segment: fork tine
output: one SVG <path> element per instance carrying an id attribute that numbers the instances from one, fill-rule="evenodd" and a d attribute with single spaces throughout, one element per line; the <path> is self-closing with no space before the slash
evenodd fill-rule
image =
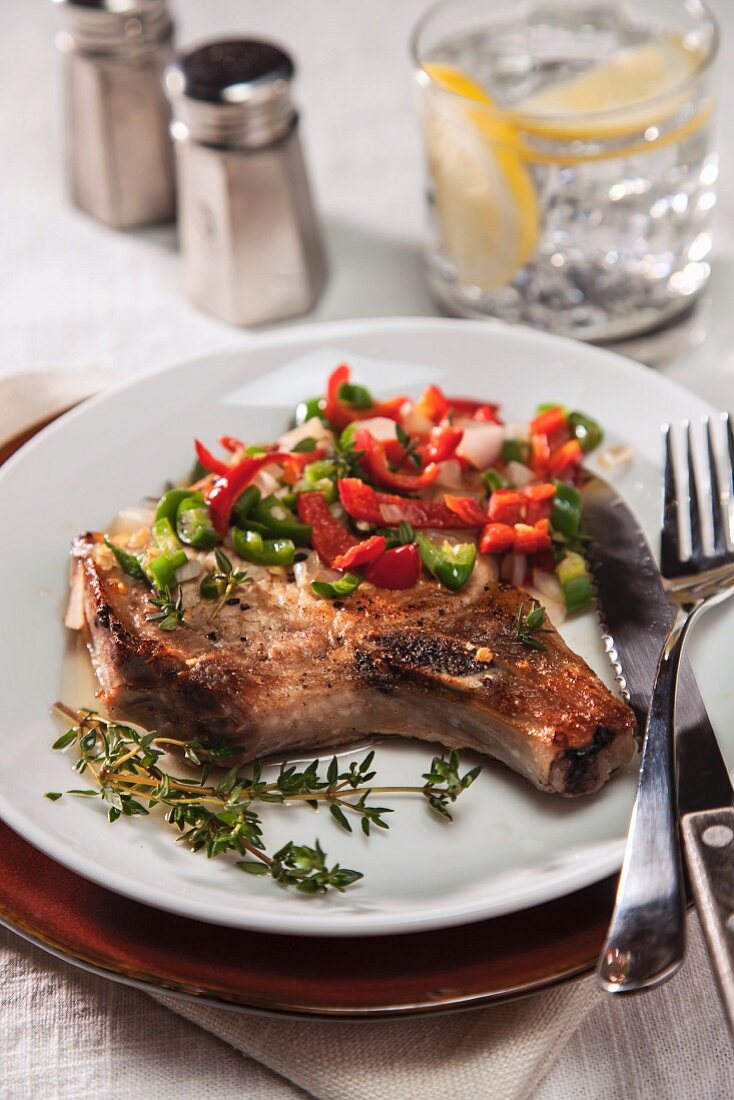
<path id="1" fill-rule="evenodd" d="M 727 517 L 725 501 L 721 494 L 720 483 L 714 446 L 713 431 L 710 419 L 706 416 L 705 420 L 710 486 L 713 529 L 713 551 L 715 558 L 724 555 L 727 549 L 726 536 Z"/>
<path id="2" fill-rule="evenodd" d="M 663 519 L 661 535 L 661 569 L 664 576 L 670 576 L 679 570 L 680 552 L 677 485 L 673 452 L 673 433 L 672 426 L 668 424 L 663 427 L 665 452 L 664 469 L 664 488 Z M 734 447 L 734 436 L 731 443 Z"/>
<path id="3" fill-rule="evenodd" d="M 700 563 L 703 557 L 699 496 L 693 454 L 693 445 L 692 426 L 689 420 L 687 427 L 686 435 L 687 451 L 688 477 L 688 493 L 691 541 L 691 562 Z"/>
<path id="4" fill-rule="evenodd" d="M 732 527 L 730 508 L 731 501 L 734 494 L 734 432 L 732 428 L 731 417 L 728 412 L 723 415 L 723 419 L 726 431 L 727 447 L 726 453 L 728 462 L 726 483 L 722 499 L 722 508 L 725 513 L 725 521 L 730 543 L 734 543 L 734 531 Z"/>

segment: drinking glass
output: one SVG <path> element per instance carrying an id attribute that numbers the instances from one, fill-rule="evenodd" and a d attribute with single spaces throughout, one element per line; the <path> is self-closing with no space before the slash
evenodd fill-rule
<path id="1" fill-rule="evenodd" d="M 415 30 L 412 42 L 428 169 L 428 200 L 432 229 L 428 260 L 432 289 L 445 311 L 465 317 L 495 317 L 593 341 L 617 340 L 649 330 L 685 311 L 708 281 L 717 162 L 712 146 L 712 65 L 719 41 L 715 20 L 701 0 L 510 0 L 443 0 L 428 11 Z"/>

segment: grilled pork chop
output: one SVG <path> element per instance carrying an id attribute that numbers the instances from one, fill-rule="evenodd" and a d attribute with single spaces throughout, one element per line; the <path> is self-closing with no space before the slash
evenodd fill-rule
<path id="1" fill-rule="evenodd" d="M 122 573 L 97 533 L 75 539 L 72 554 L 72 601 L 78 610 L 101 689 L 99 695 L 110 714 L 179 738 L 224 737 L 243 747 L 243 761 L 279 752 L 335 746 L 371 733 L 411 736 L 452 748 L 466 748 L 494 757 L 527 778 L 541 790 L 572 796 L 595 791 L 633 755 L 635 722 L 631 710 L 611 693 L 547 623 L 540 651 L 518 642 L 514 625 L 522 602 L 529 611 L 530 599 L 508 584 L 488 580 L 479 568 L 463 591 L 449 593 L 430 580 L 402 592 L 386 592 L 366 584 L 342 603 L 320 600 L 290 575 L 247 565 L 254 582 L 240 589 L 212 621 L 212 604 L 198 599 L 198 584 L 183 584 L 187 626 L 166 633 L 145 617 L 151 613 L 148 588 Z"/>

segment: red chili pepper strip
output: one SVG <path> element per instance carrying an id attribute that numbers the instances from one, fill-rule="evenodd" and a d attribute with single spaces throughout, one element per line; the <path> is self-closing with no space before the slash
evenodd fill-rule
<path id="1" fill-rule="evenodd" d="M 462 429 L 449 426 L 440 426 L 432 429 L 428 443 L 418 450 L 425 464 L 434 462 L 439 463 L 453 457 L 464 433 Z"/>
<path id="2" fill-rule="evenodd" d="M 223 448 L 228 451 L 234 453 L 244 448 L 245 444 L 237 438 L 227 435 L 220 435 L 219 440 L 220 443 Z"/>
<path id="3" fill-rule="evenodd" d="M 489 501 L 488 514 L 491 521 L 513 525 L 524 518 L 525 499 L 520 491 L 508 489 L 497 489 L 492 494 Z"/>
<path id="4" fill-rule="evenodd" d="M 436 464 L 430 464 L 417 474 L 395 472 L 390 469 L 384 445 L 373 438 L 370 432 L 364 429 L 358 429 L 354 436 L 354 444 L 357 451 L 365 451 L 361 462 L 371 479 L 389 488 L 407 492 L 414 491 L 432 484 L 440 474 L 440 467 Z"/>
<path id="5" fill-rule="evenodd" d="M 548 463 L 551 451 L 546 435 L 532 435 L 531 440 L 531 457 L 529 463 L 530 467 L 538 477 L 545 477 L 548 472 Z"/>
<path id="6" fill-rule="evenodd" d="M 368 565 L 365 571 L 365 579 L 377 587 L 390 590 L 398 590 L 412 588 L 418 581 L 421 571 L 421 558 L 417 545 L 413 543 L 395 548 L 387 551 Z"/>
<path id="7" fill-rule="evenodd" d="M 473 419 L 478 422 L 499 424 L 500 425 L 504 423 L 498 414 L 499 406 L 494 404 L 485 404 L 475 411 Z"/>
<path id="8" fill-rule="evenodd" d="M 213 455 L 197 438 L 194 443 L 197 456 L 202 466 L 207 470 L 222 476 L 228 474 L 231 468 L 229 464 Z"/>
<path id="9" fill-rule="evenodd" d="M 298 452 L 289 452 L 284 463 L 284 468 L 283 481 L 287 484 L 291 486 L 295 485 L 300 479 L 304 468 L 311 463 L 321 459 L 325 457 L 326 451 L 318 448 L 306 453 Z"/>
<path id="10" fill-rule="evenodd" d="M 439 423 L 447 417 L 450 411 L 450 404 L 443 392 L 438 386 L 430 384 L 415 404 L 414 411 L 435 424 Z"/>
<path id="11" fill-rule="evenodd" d="M 543 519 L 532 526 L 522 523 L 515 525 L 515 533 L 514 552 L 522 554 L 532 554 L 550 549 L 551 543 L 548 519 Z"/>
<path id="12" fill-rule="evenodd" d="M 358 478 L 339 479 L 338 486 L 340 499 L 348 514 L 355 520 L 377 525 L 383 523 L 380 507 L 380 498 L 386 494 L 379 494 L 370 486 Z M 391 498 L 402 502 L 402 497 Z"/>
<path id="13" fill-rule="evenodd" d="M 470 526 L 483 526 L 487 520 L 486 514 L 474 498 L 470 497 L 462 497 L 445 494 L 444 501 L 447 507 Z"/>
<path id="14" fill-rule="evenodd" d="M 347 571 L 373 561 L 386 552 L 386 540 L 384 536 L 371 536 L 370 538 L 358 543 L 332 560 L 332 568 L 342 571 Z"/>
<path id="15" fill-rule="evenodd" d="M 432 500 L 410 499 L 377 491 L 356 477 L 339 480 L 338 486 L 341 501 L 349 515 L 356 520 L 376 525 L 397 526 L 404 520 L 417 529 L 427 528 L 452 529 L 479 526 L 473 523 L 469 524 L 449 509 L 442 501 Z"/>
<path id="16" fill-rule="evenodd" d="M 503 553 L 513 549 L 515 542 L 515 530 L 513 526 L 503 523 L 493 522 L 486 525 L 480 534 L 479 549 L 481 553 Z"/>
<path id="17" fill-rule="evenodd" d="M 480 422 L 501 424 L 502 420 L 498 415 L 499 405 L 491 403 L 486 403 L 471 399 L 448 396 L 447 400 L 451 409 L 456 416 L 471 418 Z"/>
<path id="18" fill-rule="evenodd" d="M 551 453 L 548 464 L 549 472 L 555 476 L 567 470 L 571 467 L 580 464 L 583 458 L 583 452 L 578 441 L 574 439 L 563 444 Z"/>
<path id="19" fill-rule="evenodd" d="M 531 436 L 535 434 L 549 436 L 560 430 L 565 428 L 567 425 L 568 414 L 564 408 L 560 406 L 556 406 L 542 412 L 533 419 L 530 423 L 530 428 Z"/>
<path id="20" fill-rule="evenodd" d="M 337 421 L 341 418 L 341 410 L 347 411 L 338 398 L 338 393 L 342 384 L 349 382 L 351 375 L 350 368 L 345 364 L 340 364 L 331 374 L 328 379 L 324 402 L 324 412 L 328 420 L 338 428 L 346 427 L 347 420 L 342 424 Z"/>
<path id="21" fill-rule="evenodd" d="M 269 465 L 286 461 L 290 456 L 276 451 L 248 458 L 233 466 L 225 467 L 225 473 L 217 478 L 212 487 L 206 492 L 205 499 L 209 506 L 212 523 L 222 538 L 227 534 L 232 507 L 242 492 L 254 479 L 261 469 Z"/>
<path id="22" fill-rule="evenodd" d="M 403 395 L 384 402 L 375 402 L 367 409 L 354 408 L 340 401 L 338 396 L 341 385 L 350 381 L 351 371 L 347 365 L 342 364 L 333 371 L 328 380 L 324 403 L 324 414 L 335 428 L 342 430 L 352 422 L 380 416 L 395 420 L 399 419 L 401 409 L 407 399 Z"/>
<path id="23" fill-rule="evenodd" d="M 543 483 L 526 486 L 522 494 L 529 500 L 538 502 L 552 499 L 556 493 L 556 486 L 551 483 Z"/>
<path id="24" fill-rule="evenodd" d="M 297 510 L 299 519 L 312 527 L 311 542 L 323 562 L 330 566 L 337 560 L 359 545 L 358 541 L 343 527 L 339 524 L 332 514 L 328 503 L 324 494 L 318 492 L 300 493 L 297 499 Z"/>
<path id="25" fill-rule="evenodd" d="M 556 487 L 549 483 L 530 485 L 523 490 L 523 494 L 526 499 L 525 520 L 528 524 L 532 525 L 543 519 L 550 520 L 552 509 L 552 501 L 556 493 Z"/>

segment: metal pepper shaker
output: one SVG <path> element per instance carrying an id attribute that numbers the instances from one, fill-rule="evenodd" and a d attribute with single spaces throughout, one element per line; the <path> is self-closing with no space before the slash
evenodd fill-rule
<path id="1" fill-rule="evenodd" d="M 163 87 L 163 72 L 172 59 L 173 26 L 166 0 L 58 0 L 65 26 L 56 39 L 64 59 L 67 124 L 67 173 L 72 200 L 79 208 L 114 228 L 130 228 L 170 221 L 175 217 L 174 159 L 170 131 L 170 111 Z"/>
<path id="2" fill-rule="evenodd" d="M 238 326 L 271 322 L 307 312 L 319 297 L 326 279 L 325 258 L 298 135 L 298 117 L 291 98 L 292 59 L 279 48 L 263 41 L 232 40 L 209 43 L 183 55 L 167 71 L 165 81 L 174 114 L 173 132 L 177 157 L 179 223 L 186 290 L 192 301 L 201 308 Z"/>

